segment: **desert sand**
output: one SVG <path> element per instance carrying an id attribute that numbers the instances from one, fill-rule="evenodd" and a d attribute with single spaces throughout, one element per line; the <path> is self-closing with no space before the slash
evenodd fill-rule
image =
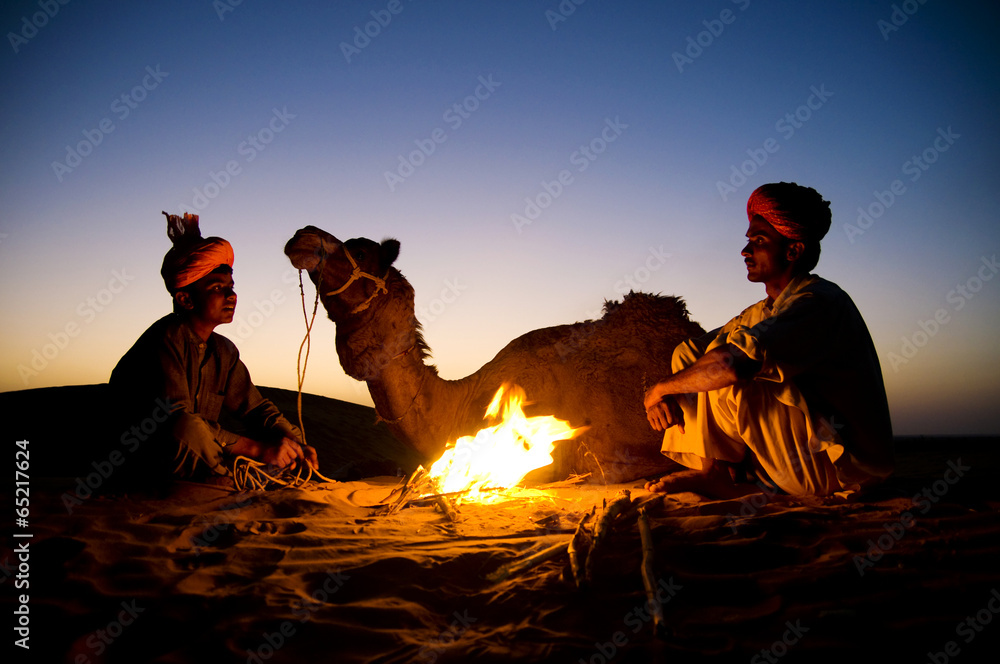
<path id="1" fill-rule="evenodd" d="M 92 386 L 2 394 L 0 404 L 20 422 L 5 429 L 8 448 L 17 440 L 31 440 L 30 525 L 12 530 L 30 534 L 29 588 L 10 592 L 18 578 L 17 538 L 0 554 L 5 572 L 4 615 L 17 626 L 18 594 L 29 593 L 31 650 L 15 648 L 16 662 L 525 662 L 850 661 L 993 662 L 1000 637 L 1000 440 L 985 438 L 922 438 L 897 440 L 898 472 L 886 485 L 862 497 L 818 499 L 768 495 L 725 501 L 702 500 L 694 494 L 651 495 L 641 483 L 515 489 L 494 505 L 462 504 L 454 523 L 433 506 L 410 506 L 390 516 L 377 516 L 375 507 L 402 481 L 394 473 L 412 460 L 369 419 L 372 410 L 316 397 L 307 398 L 307 432 L 320 454 L 322 471 L 342 481 L 266 492 L 241 492 L 180 482 L 167 495 L 78 495 L 78 481 L 95 472 L 85 433 L 102 388 Z M 619 518 L 595 564 L 592 585 L 577 590 L 565 554 L 500 582 L 486 578 L 509 561 L 570 539 L 581 517 L 625 488 L 631 491 L 632 509 Z M 640 571 L 642 556 L 635 511 L 642 504 L 650 515 L 655 551 L 653 564 L 666 630 L 655 635 Z M 286 409 L 290 393 L 268 391 Z M 55 408 L 62 417 L 39 418 Z"/>

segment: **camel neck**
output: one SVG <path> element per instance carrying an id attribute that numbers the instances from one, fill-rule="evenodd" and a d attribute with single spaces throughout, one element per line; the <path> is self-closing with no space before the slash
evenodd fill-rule
<path id="1" fill-rule="evenodd" d="M 422 391 L 432 387 L 435 381 L 441 381 L 432 367 L 425 365 L 416 349 L 412 349 L 404 356 L 391 360 L 381 369 L 376 377 L 366 380 L 376 408 L 378 419 L 390 425 L 399 425 L 418 408 Z"/>
<path id="2" fill-rule="evenodd" d="M 422 454 L 429 456 L 438 456 L 451 433 L 443 425 L 452 421 L 452 416 L 467 403 L 469 390 L 467 386 L 469 380 L 447 381 L 439 377 L 435 368 L 424 363 L 419 351 L 413 350 L 405 357 L 386 364 L 377 377 L 366 381 L 379 418 L 385 423 L 397 438 L 409 443 Z M 429 418 L 431 411 L 436 416 Z"/>

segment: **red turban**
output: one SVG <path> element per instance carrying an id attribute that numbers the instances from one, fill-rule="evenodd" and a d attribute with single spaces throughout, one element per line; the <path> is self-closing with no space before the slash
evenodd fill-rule
<path id="1" fill-rule="evenodd" d="M 172 294 L 178 290 L 195 282 L 212 272 L 221 265 L 233 266 L 234 254 L 230 243 L 219 237 L 202 238 L 199 226 L 199 216 L 186 213 L 182 217 L 165 213 L 167 217 L 168 227 L 168 236 L 174 245 L 165 255 L 161 269 L 161 273 L 168 291 Z"/>
<path id="2" fill-rule="evenodd" d="M 814 189 L 791 183 L 782 182 L 762 185 L 752 193 L 747 204 L 747 215 L 750 220 L 759 215 L 767 221 L 782 235 L 792 240 L 817 242 L 823 238 L 829 230 L 832 220 L 829 203 Z"/>

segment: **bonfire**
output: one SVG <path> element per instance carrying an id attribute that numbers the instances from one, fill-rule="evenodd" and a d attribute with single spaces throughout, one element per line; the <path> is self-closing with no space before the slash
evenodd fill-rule
<path id="1" fill-rule="evenodd" d="M 573 428 L 566 421 L 550 416 L 526 417 L 522 407 L 527 400 L 524 391 L 516 385 L 505 383 L 497 390 L 483 417 L 489 424 L 474 435 L 461 437 L 447 445 L 443 455 L 426 470 L 418 468 L 409 482 L 416 494 L 423 498 L 439 495 L 451 496 L 456 504 L 463 502 L 489 503 L 504 499 L 504 491 L 518 486 L 530 472 L 553 463 L 553 451 L 557 442 L 574 438 L 587 427 Z"/>

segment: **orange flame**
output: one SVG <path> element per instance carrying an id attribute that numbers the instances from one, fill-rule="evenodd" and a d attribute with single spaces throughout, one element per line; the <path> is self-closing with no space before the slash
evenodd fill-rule
<path id="1" fill-rule="evenodd" d="M 460 496 L 461 501 L 492 502 L 501 498 L 491 489 L 515 487 L 531 471 L 553 463 L 552 453 L 557 441 L 571 439 L 585 428 L 571 428 L 567 422 L 551 416 L 526 417 L 522 409 L 526 394 L 520 387 L 506 383 L 499 388 L 487 409 L 485 419 L 500 422 L 482 429 L 473 436 L 464 436 L 448 446 L 440 459 L 433 464 L 428 472 L 428 478 L 437 493 L 467 492 Z"/>

